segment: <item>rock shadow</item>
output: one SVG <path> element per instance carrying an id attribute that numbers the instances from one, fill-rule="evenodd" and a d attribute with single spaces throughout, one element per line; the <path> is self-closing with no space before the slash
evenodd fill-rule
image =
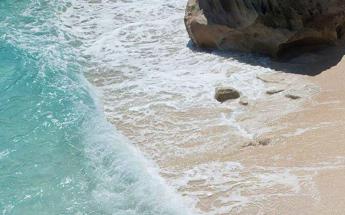
<path id="1" fill-rule="evenodd" d="M 274 70 L 279 72 L 280 71 L 288 73 L 312 76 L 316 76 L 324 71 L 337 65 L 341 60 L 345 54 L 345 42 L 340 42 L 336 45 L 300 46 L 293 46 L 286 49 L 277 58 L 273 58 L 259 54 L 246 53 L 235 51 L 231 51 L 207 50 L 196 47 L 190 40 L 187 45 L 187 47 L 196 52 L 205 52 L 219 56 L 224 58 L 233 59 L 238 61 L 244 63 L 256 66 L 260 66 Z"/>

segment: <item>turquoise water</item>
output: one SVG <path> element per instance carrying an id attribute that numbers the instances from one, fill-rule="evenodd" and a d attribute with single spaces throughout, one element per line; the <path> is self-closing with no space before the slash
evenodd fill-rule
<path id="1" fill-rule="evenodd" d="M 87 61 L 78 51 L 83 42 L 69 33 L 67 28 L 59 21 L 59 15 L 72 5 L 67 1 L 23 0 L 0 0 L 0 213 L 4 215 L 12 215 L 97 214 L 136 215 L 136 214 L 159 215 L 188 214 L 177 198 L 169 189 L 151 167 L 150 163 L 146 161 L 117 130 L 107 123 L 91 87 L 82 75 L 88 66 Z"/>

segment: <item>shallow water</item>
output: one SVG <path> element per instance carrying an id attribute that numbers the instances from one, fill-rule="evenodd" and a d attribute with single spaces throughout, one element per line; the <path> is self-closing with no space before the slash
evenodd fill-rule
<path id="1" fill-rule="evenodd" d="M 73 4 L 68 1 L 46 1 L 42 0 L 10 1 L 5 0 L 0 2 L 0 161 L 0 210 L 2 215 L 15 214 L 117 214 L 121 215 L 138 214 L 188 214 L 182 203 L 158 175 L 153 165 L 144 159 L 125 137 L 118 133 L 115 128 L 106 121 L 94 91 L 82 74 L 88 69 L 85 57 L 81 55 L 80 48 L 82 42 L 68 30 L 61 17 Z"/>

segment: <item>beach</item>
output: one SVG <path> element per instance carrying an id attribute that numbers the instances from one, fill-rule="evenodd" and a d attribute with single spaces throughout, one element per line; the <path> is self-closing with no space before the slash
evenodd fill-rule
<path id="1" fill-rule="evenodd" d="M 337 114 L 331 114 L 328 106 L 341 105 L 334 96 L 319 102 L 319 97 L 329 91 L 324 83 L 334 87 L 331 81 L 322 81 L 341 61 L 343 54 L 340 49 L 323 47 L 307 54 L 300 50 L 282 60 L 272 59 L 266 56 L 230 51 L 206 51 L 197 48 L 190 43 L 183 21 L 185 6 L 184 2 L 178 1 L 163 3 L 154 1 L 139 9 L 134 2 L 121 3 L 122 10 L 110 14 L 109 9 L 113 4 L 109 2 L 108 8 L 100 4 L 90 5 L 98 8 L 89 21 L 81 23 L 84 35 L 91 35 L 90 44 L 86 45 L 83 52 L 92 59 L 92 66 L 86 74 L 87 78 L 96 88 L 100 95 L 106 117 L 121 133 L 132 141 L 134 146 L 156 165 L 157 170 L 170 186 L 182 197 L 185 204 L 197 214 L 303 214 L 316 211 L 324 197 L 317 183 L 319 172 L 342 168 L 343 162 L 341 155 L 324 157 L 318 155 L 325 150 L 312 146 L 315 141 L 324 147 L 324 133 L 327 127 L 334 133 L 332 117 L 340 119 Z M 241 99 L 220 103 L 214 99 L 215 89 L 220 86 L 230 86 L 236 88 L 241 94 Z M 114 26 L 99 28 L 100 33 L 94 35 L 90 27 L 97 23 L 101 23 L 105 25 L 110 22 Z M 322 114 L 331 115 L 329 119 L 322 119 Z M 76 17 L 71 23 L 80 23 Z M 109 16 L 99 15 L 100 10 Z M 132 8 L 137 8 L 137 13 L 132 13 Z M 242 98 L 249 104 L 243 105 Z M 306 134 L 311 136 L 308 141 Z M 334 151 L 340 152 L 335 146 Z"/>
<path id="2" fill-rule="evenodd" d="M 304 214 L 341 214 L 345 207 L 342 201 L 345 173 L 344 121 L 345 117 L 344 74 L 345 65 L 343 44 L 324 46 L 311 50 L 305 50 L 292 46 L 293 51 L 279 58 L 230 50 L 201 49 L 189 38 L 184 21 L 186 2 L 181 0 L 165 1 L 158 0 L 124 1 L 103 0 L 95 1 L 47 1 L 41 0 L 16 2 L 5 0 L 0 3 L 0 84 L 0 171 L 0 210 L 3 215 L 89 214 L 102 215 L 161 215 Z M 221 102 L 214 97 L 218 88 L 232 89 L 237 92 L 236 98 Z M 342 36 L 342 28 L 332 36 Z"/>
<path id="3" fill-rule="evenodd" d="M 260 81 L 263 86 L 255 91 L 259 96 L 250 98 L 246 106 L 241 105 L 238 100 L 219 104 L 212 98 L 214 94 L 212 85 L 204 92 L 210 105 L 199 107 L 169 108 L 162 105 L 154 106 L 155 114 L 148 117 L 142 114 L 137 128 L 112 121 L 126 136 L 134 139 L 138 148 L 158 165 L 161 174 L 184 198 L 187 205 L 202 214 L 332 214 L 341 213 L 342 207 L 336 199 L 341 199 L 341 193 L 334 192 L 335 185 L 339 191 L 342 186 L 342 170 L 345 166 L 345 160 L 342 155 L 342 130 L 343 108 L 342 81 L 344 77 L 342 73 L 343 64 L 341 48 L 333 47 L 323 47 L 318 51 L 300 54 L 284 60 L 269 60 L 265 63 L 249 64 L 247 66 L 268 72 L 252 74 L 251 81 Z M 163 130 L 146 130 L 151 125 L 161 125 Z M 128 108 L 122 115 L 127 116 Z M 142 132 L 142 136 L 137 136 L 137 132 Z M 106 112 L 111 119 L 112 114 Z M 168 140 L 172 144 L 166 145 Z"/>
<path id="4" fill-rule="evenodd" d="M 231 155 L 221 156 L 221 163 L 237 161 L 237 165 L 227 171 L 221 170 L 223 177 L 235 178 L 246 177 L 246 181 L 229 179 L 225 182 L 232 184 L 228 190 L 213 193 L 210 198 L 205 198 L 204 204 L 206 208 L 215 203 L 215 197 L 226 196 L 230 193 L 238 194 L 232 203 L 243 203 L 240 208 L 233 208 L 232 213 L 226 212 L 218 214 L 342 214 L 344 206 L 341 200 L 344 188 L 343 182 L 344 176 L 343 172 L 345 165 L 343 140 L 344 136 L 344 93 L 344 87 L 343 82 L 345 77 L 343 72 L 345 63 L 341 53 L 341 48 L 332 47 L 323 49 L 313 53 L 305 53 L 283 63 L 286 72 L 288 68 L 301 73 L 292 75 L 313 84 L 319 89 L 317 93 L 307 99 L 293 111 L 275 119 L 269 119 L 260 126 L 270 128 L 262 134 L 271 140 L 267 145 L 250 145 Z M 233 174 L 226 175 L 226 172 L 235 172 L 239 175 Z M 282 99 L 280 104 L 288 102 Z M 299 58 L 304 59 L 301 65 Z M 314 75 L 309 75 L 310 70 Z M 224 168 L 221 164 L 218 168 Z M 297 64 L 299 69 L 295 70 Z"/>
<path id="5" fill-rule="evenodd" d="M 343 202 L 341 201 L 344 188 L 343 182 L 344 178 L 344 124 L 343 120 L 345 116 L 344 107 L 344 69 L 345 63 L 343 58 L 342 58 L 330 68 L 322 71 L 318 74 L 314 76 L 308 76 L 307 79 L 320 87 L 320 92 L 315 96 L 304 104 L 302 108 L 295 112 L 288 114 L 273 123 L 277 125 L 284 125 L 285 128 L 278 129 L 270 134 L 276 137 L 282 137 L 280 141 L 271 146 L 255 148 L 239 153 L 236 157 L 251 165 L 257 165 L 266 168 L 281 168 L 287 170 L 298 178 L 302 182 L 300 195 L 292 196 L 285 198 L 278 197 L 272 198 L 265 203 L 261 211 L 265 214 L 343 214 L 344 206 Z M 335 59 L 339 59 L 333 47 L 333 51 L 325 52 L 318 59 L 319 65 L 325 63 L 330 58 Z"/>

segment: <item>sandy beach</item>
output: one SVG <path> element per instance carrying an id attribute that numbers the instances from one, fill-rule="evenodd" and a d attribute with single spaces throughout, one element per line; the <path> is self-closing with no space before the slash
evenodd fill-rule
<path id="1" fill-rule="evenodd" d="M 343 146 L 345 109 L 343 108 L 345 100 L 343 81 L 345 77 L 342 71 L 345 66 L 341 47 L 328 47 L 309 53 L 299 54 L 281 61 L 272 60 L 265 64 L 243 61 L 241 65 L 264 73 L 255 72 L 247 78 L 250 82 L 261 86 L 258 90 L 259 97 L 250 97 L 246 106 L 240 104 L 239 100 L 226 102 L 221 104 L 213 99 L 215 84 L 228 81 L 227 76 L 201 85 L 203 90 L 193 95 L 183 92 L 171 92 L 167 91 L 157 92 L 156 96 L 166 98 L 157 104 L 154 98 L 145 105 L 136 107 L 139 103 L 146 104 L 146 97 L 128 97 L 128 102 L 115 104 L 119 99 L 114 97 L 113 90 L 105 88 L 105 111 L 108 118 L 121 132 L 131 139 L 142 152 L 158 166 L 160 173 L 167 181 L 183 198 L 188 206 L 195 209 L 197 214 L 225 215 L 232 214 L 342 214 L 345 204 L 341 204 L 342 192 L 345 188 L 343 184 L 345 164 L 345 146 Z M 199 75 L 190 72 L 190 79 L 214 74 L 217 71 L 206 71 Z M 235 76 L 236 68 L 224 67 L 232 70 L 230 78 Z M 192 99 L 198 101 L 193 104 L 183 103 Z M 224 62 L 230 61 L 224 57 Z M 114 117 L 121 115 L 121 119 Z M 99 86 L 103 85 L 95 82 Z"/>
<path id="2" fill-rule="evenodd" d="M 265 134 L 276 140 L 272 145 L 251 148 L 243 150 L 230 159 L 240 160 L 243 165 L 250 166 L 259 166 L 263 169 L 286 169 L 290 174 L 295 175 L 299 183 L 298 191 L 289 196 L 273 195 L 258 207 L 249 207 L 249 211 L 243 214 L 259 213 L 264 214 L 344 214 L 345 204 L 343 200 L 345 172 L 345 160 L 344 156 L 345 150 L 344 140 L 345 136 L 344 128 L 345 111 L 344 107 L 345 97 L 344 92 L 345 88 L 344 84 L 345 76 L 344 72 L 345 62 L 343 58 L 339 58 L 339 48 L 330 48 L 317 54 L 312 55 L 315 75 L 310 76 L 306 74 L 304 78 L 320 87 L 320 92 L 305 102 L 301 108 L 294 112 L 290 113 L 278 120 L 271 122 L 274 127 L 279 128 Z M 331 60 L 340 59 L 327 69 L 322 68 Z M 264 192 L 272 192 L 271 187 Z M 311 56 L 304 58 L 308 62 Z M 301 65 L 301 74 L 305 68 Z M 285 191 L 279 191 L 282 195 Z M 308 63 L 304 64 L 308 68 Z M 276 189 L 285 189 L 281 187 Z M 279 192 L 273 189 L 275 193 Z"/>
<path id="3" fill-rule="evenodd" d="M 253 136 L 243 136 L 238 139 L 231 139 L 232 146 L 230 151 L 226 146 L 219 150 L 219 141 L 213 142 L 214 148 L 204 153 L 185 154 L 185 156 L 177 156 L 173 159 L 161 159 L 160 166 L 165 171 L 173 169 L 175 174 L 163 174 L 179 191 L 183 196 L 196 198 L 196 207 L 206 214 L 343 214 L 345 206 L 342 199 L 344 189 L 345 169 L 344 123 L 345 115 L 344 74 L 345 62 L 341 57 L 341 48 L 332 47 L 322 49 L 312 53 L 306 53 L 281 62 L 272 61 L 271 67 L 278 68 L 274 74 L 257 78 L 265 80 L 268 84 L 267 89 L 284 86 L 288 88 L 276 95 L 256 100 L 235 119 L 238 125 Z M 299 93 L 302 98 L 294 100 L 287 98 L 289 92 Z M 208 135 L 221 134 L 224 130 L 210 130 Z M 181 175 L 187 176 L 188 180 L 179 184 Z M 235 151 L 233 145 L 237 142 L 239 146 Z M 201 149 L 206 143 L 198 143 Z M 234 107 L 233 103 L 223 105 Z M 264 144 L 257 143 L 264 139 Z"/>
<path id="4" fill-rule="evenodd" d="M 125 136 L 156 166 L 159 173 L 166 181 L 183 199 L 188 208 L 194 209 L 195 214 L 218 215 L 243 214 L 336 214 L 335 209 L 339 212 L 345 207 L 340 204 L 343 177 L 341 173 L 345 166 L 342 145 L 343 112 L 342 73 L 344 52 L 339 48 L 334 47 L 308 53 L 291 56 L 282 61 L 273 61 L 267 57 L 235 52 L 206 52 L 195 48 L 190 44 L 182 18 L 185 12 L 185 1 L 175 1 L 169 4 L 157 1 L 153 3 L 124 2 L 121 8 L 126 8 L 125 13 L 117 9 L 115 15 L 111 7 L 100 6 L 109 16 L 109 22 L 114 22 L 111 28 L 101 28 L 103 33 L 100 38 L 96 35 L 84 53 L 93 56 L 97 64 L 88 71 L 87 78 L 100 91 L 106 118 Z M 241 99 L 220 103 L 214 99 L 215 88 L 221 86 L 232 86 L 241 92 Z M 93 29 L 92 23 L 99 23 L 104 19 L 96 13 L 95 18 L 91 24 L 86 23 L 84 29 Z M 242 99 L 247 100 L 248 105 L 240 104 Z"/>
<path id="5" fill-rule="evenodd" d="M 345 203 L 343 197 L 345 190 L 345 73 L 345 45 L 339 44 L 345 41 L 345 1 L 301 0 L 235 0 L 171 0 L 124 0 L 20 1 L 2 0 L 0 5 L 0 210 L 2 215 L 52 215 L 56 214 L 147 215 L 344 215 Z"/>
<path id="6" fill-rule="evenodd" d="M 95 13 L 93 22 L 84 25 L 84 29 L 91 29 L 100 22 L 105 24 L 100 30 L 103 34 L 96 34 L 83 54 L 92 56 L 97 64 L 87 74 L 88 79 L 101 93 L 106 118 L 143 153 L 157 167 L 157 171 L 183 199 L 185 204 L 197 214 L 216 215 L 245 214 L 340 214 L 345 207 L 341 202 L 345 164 L 343 141 L 344 98 L 342 69 L 345 65 L 343 59 L 344 51 L 340 46 L 315 50 L 309 53 L 303 53 L 298 44 L 290 44 L 294 55 L 286 56 L 278 61 L 267 57 L 238 52 L 206 51 L 195 48 L 187 34 L 183 18 L 185 14 L 185 1 L 129 2 L 119 4 L 124 11 L 102 6 L 97 10 L 110 15 L 105 23 L 101 14 Z M 230 86 L 241 92 L 241 99 L 220 103 L 214 99 L 215 89 L 220 86 Z M 263 31 L 262 39 L 270 46 L 272 31 Z M 342 36 L 340 30 L 330 36 Z M 278 34 L 278 38 L 289 35 Z"/>
<path id="7" fill-rule="evenodd" d="M 161 174 L 183 197 L 187 205 L 195 209 L 197 213 L 222 215 L 233 214 L 341 214 L 345 207 L 341 200 L 344 188 L 345 149 L 343 145 L 345 112 L 344 105 L 345 99 L 343 82 L 345 77 L 342 71 L 345 66 L 345 62 L 342 58 L 341 48 L 332 47 L 296 56 L 282 61 L 272 61 L 266 66 L 273 71 L 257 75 L 256 79 L 265 85 L 261 90 L 274 93 L 270 93 L 255 100 L 249 100 L 249 105 L 243 106 L 236 100 L 221 104 L 211 100 L 211 96 L 206 97 L 211 105 L 199 107 L 192 106 L 179 109 L 163 105 L 152 105 L 155 115 L 143 116 L 134 124 L 126 124 L 112 119 L 111 112 L 107 113 L 111 121 L 127 136 L 135 141 L 137 147 L 157 164 Z M 137 116 L 126 108 L 122 115 L 129 117 Z M 150 126 L 160 127 L 166 130 L 149 130 Z M 299 98 L 292 98 L 288 95 L 294 95 Z M 260 64 L 254 67 L 264 67 Z"/>

